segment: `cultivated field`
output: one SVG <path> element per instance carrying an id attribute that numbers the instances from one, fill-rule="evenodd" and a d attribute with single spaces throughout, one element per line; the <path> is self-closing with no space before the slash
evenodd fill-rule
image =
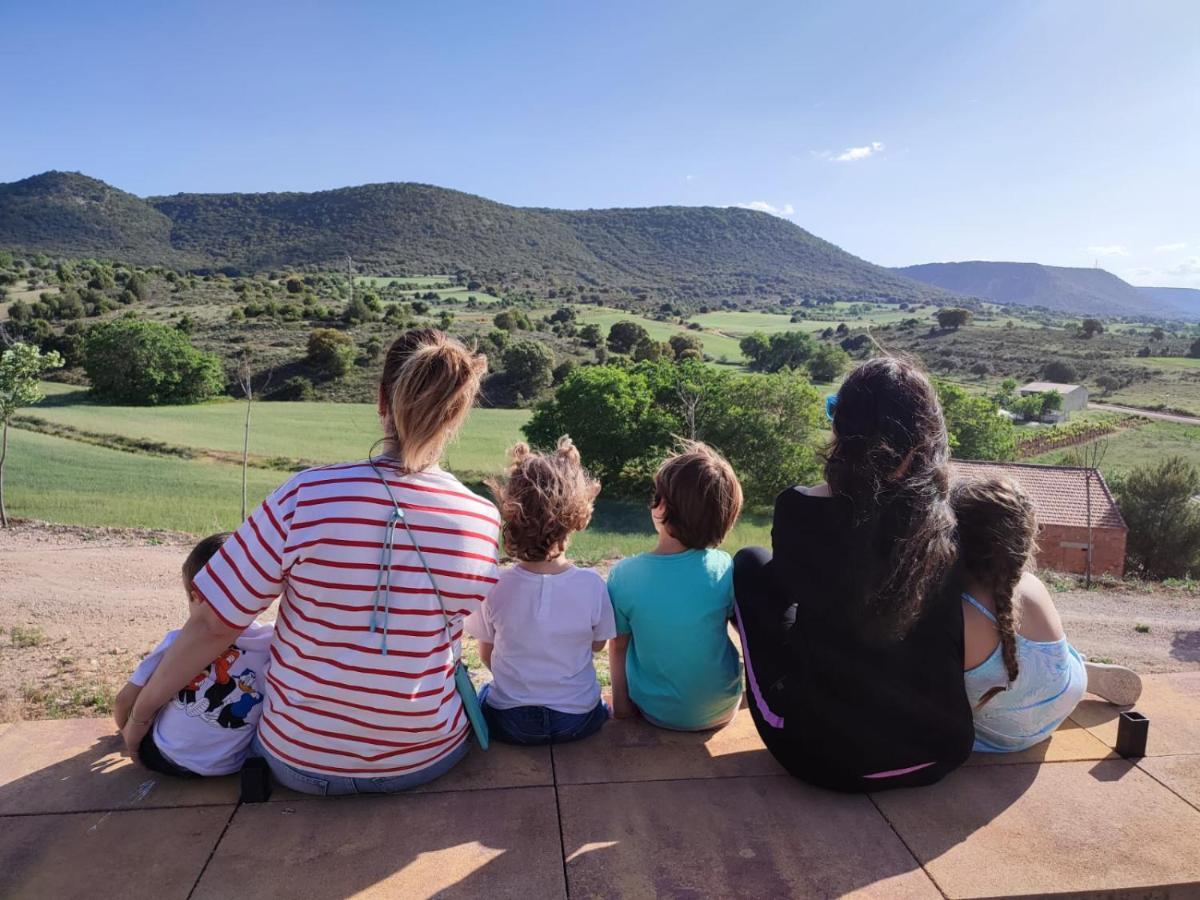
<path id="1" fill-rule="evenodd" d="M 243 405 L 232 400 L 187 407 L 111 407 L 88 404 L 80 390 L 49 384 L 47 402 L 26 412 L 52 425 L 75 430 L 70 438 L 13 429 L 7 480 L 11 514 L 61 523 L 166 529 L 202 533 L 235 527 L 240 515 L 240 466 L 227 461 L 241 452 Z M 307 460 L 311 465 L 365 457 L 379 433 L 376 412 L 370 404 L 308 403 L 259 403 L 254 406 L 251 452 L 257 459 Z M 448 452 L 444 463 L 482 493 L 482 478 L 503 468 L 506 448 L 521 438 L 520 429 L 530 414 L 525 410 L 478 409 Z M 639 504 L 600 498 L 592 527 L 578 537 L 571 551 L 581 560 L 594 561 L 637 553 L 652 546 L 653 532 L 647 510 Z M 769 522 L 763 513 L 746 515 L 727 543 L 729 550 L 751 543 L 769 543 Z M 250 502 L 256 503 L 288 478 L 288 471 L 251 467 L 249 477 Z M 115 438 L 167 444 L 166 455 L 117 449 Z"/>

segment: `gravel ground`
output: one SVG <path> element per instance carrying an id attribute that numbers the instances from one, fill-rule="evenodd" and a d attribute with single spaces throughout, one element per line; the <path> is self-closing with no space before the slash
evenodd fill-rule
<path id="1" fill-rule="evenodd" d="M 195 538 L 179 533 L 50 525 L 25 521 L 0 534 L 0 721 L 58 716 L 107 715 L 111 698 L 140 658 L 152 649 L 168 629 L 180 627 L 187 613 L 178 569 Z M 1084 655 L 1096 660 L 1120 662 L 1146 673 L 1200 669 L 1200 592 L 1119 584 L 1084 591 L 1059 578 L 1055 597 L 1070 638 Z"/>

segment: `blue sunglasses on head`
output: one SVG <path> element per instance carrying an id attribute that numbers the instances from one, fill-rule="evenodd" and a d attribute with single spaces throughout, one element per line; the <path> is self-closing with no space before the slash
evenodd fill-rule
<path id="1" fill-rule="evenodd" d="M 828 420 L 832 422 L 834 418 L 838 401 L 838 394 L 829 394 L 825 399 L 825 413 Z"/>

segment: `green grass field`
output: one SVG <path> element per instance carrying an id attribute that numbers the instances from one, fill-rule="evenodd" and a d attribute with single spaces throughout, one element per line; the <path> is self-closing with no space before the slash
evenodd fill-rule
<path id="1" fill-rule="evenodd" d="M 724 357 L 731 364 L 740 365 L 743 361 L 738 339 L 709 331 L 690 331 L 685 326 L 674 323 L 661 322 L 619 310 L 600 307 L 580 307 L 579 324 L 597 323 L 606 337 L 612 325 L 619 321 L 633 321 L 644 327 L 652 339 L 658 341 L 667 341 L 671 336 L 682 333 L 696 336 L 702 341 L 705 353 L 718 360 Z"/>
<path id="2" fill-rule="evenodd" d="M 748 311 L 722 311 L 698 314 L 688 319 L 709 329 L 735 335 L 745 335 L 753 332 L 774 333 L 796 330 L 801 330 L 811 333 L 819 332 L 828 327 L 835 328 L 844 321 L 848 324 L 886 324 L 910 318 L 930 318 L 927 311 L 914 312 L 891 307 L 876 307 L 866 314 L 844 319 L 836 317 L 839 312 L 848 312 L 849 304 L 837 303 L 820 309 L 830 311 L 832 315 L 819 319 L 812 319 L 792 322 L 789 316 L 780 314 Z"/>
<path id="3" fill-rule="evenodd" d="M 172 444 L 204 451 L 241 452 L 245 406 L 237 401 L 219 401 L 193 406 L 171 407 L 121 407 L 89 404 L 81 390 L 61 385 L 47 385 L 47 401 L 26 413 L 51 422 L 87 431 Z M 365 457 L 380 433 L 377 411 L 370 404 L 263 402 L 253 406 L 250 450 L 253 455 L 308 460 L 320 463 Z M 530 415 L 525 410 L 477 409 L 456 441 L 448 448 L 447 463 L 458 472 L 483 473 L 497 471 L 502 465 L 506 448 L 520 437 L 520 429 Z"/>
<path id="4" fill-rule="evenodd" d="M 464 287 L 444 288 L 436 285 L 450 283 L 454 280 L 449 276 L 414 276 L 410 277 L 368 276 L 359 276 L 355 278 L 356 284 L 373 287 L 384 287 L 394 281 L 402 286 L 401 291 L 409 294 L 422 293 L 433 290 L 443 299 L 452 298 L 464 303 L 470 297 L 475 297 L 478 303 L 483 304 L 499 303 L 502 299 L 479 290 L 471 291 Z"/>
<path id="5" fill-rule="evenodd" d="M 240 513 L 240 466 L 213 460 L 187 460 L 112 449 L 13 428 L 7 479 L 8 508 L 13 515 L 71 524 L 156 528 L 202 533 L 235 527 Z M 84 430 L 156 441 L 203 450 L 240 451 L 242 405 L 232 401 L 185 407 L 103 407 L 81 402 L 82 392 L 67 385 L 47 384 L 48 403 L 29 411 L 42 418 Z M 255 405 L 252 453 L 324 462 L 362 458 L 379 432 L 373 407 L 361 404 L 313 403 L 261 403 Z M 450 446 L 445 463 L 480 492 L 487 493 L 478 479 L 503 467 L 507 447 L 521 438 L 520 427 L 530 414 L 522 410 L 475 410 L 457 441 Z M 633 554 L 651 548 L 654 535 L 648 512 L 641 504 L 600 498 L 591 528 L 576 538 L 571 553 L 586 563 Z M 746 514 L 725 545 L 732 550 L 750 543 L 769 543 L 769 521 L 761 514 Z M 251 468 L 249 476 L 249 498 L 254 504 L 289 477 L 286 472 Z"/>

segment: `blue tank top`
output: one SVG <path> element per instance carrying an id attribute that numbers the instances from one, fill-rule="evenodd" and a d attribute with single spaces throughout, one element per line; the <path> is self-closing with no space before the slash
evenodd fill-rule
<path id="1" fill-rule="evenodd" d="M 967 694 L 973 708 L 976 737 L 974 750 L 989 752 L 1010 752 L 1025 749 L 1047 738 L 1073 710 L 1086 691 L 1087 679 L 1084 662 L 1074 647 L 1064 638 L 1047 642 L 1034 641 L 1017 634 L 1016 645 L 1019 671 L 1016 680 L 1009 684 L 1001 647 L 999 643 L 986 660 L 975 667 L 964 672 Z M 996 616 L 970 594 L 963 593 L 962 598 L 995 624 Z M 1007 686 L 1006 690 L 996 693 L 981 709 L 977 706 L 985 694 L 995 686 Z"/>

